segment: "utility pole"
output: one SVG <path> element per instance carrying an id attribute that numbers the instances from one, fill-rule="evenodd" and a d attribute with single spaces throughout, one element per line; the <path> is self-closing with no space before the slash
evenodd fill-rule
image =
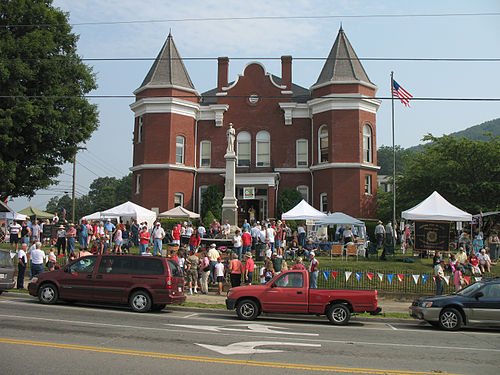
<path id="1" fill-rule="evenodd" d="M 76 155 L 79 150 L 86 150 L 86 147 L 78 147 L 73 159 L 73 169 L 72 188 L 72 220 L 71 222 L 75 224 L 75 202 L 76 204 L 75 195 L 76 175 Z"/>

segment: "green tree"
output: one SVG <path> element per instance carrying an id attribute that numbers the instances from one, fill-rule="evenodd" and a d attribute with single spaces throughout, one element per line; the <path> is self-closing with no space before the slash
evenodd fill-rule
<path id="1" fill-rule="evenodd" d="M 202 218 L 206 218 L 205 217 L 209 211 L 219 220 L 221 220 L 222 214 L 222 206 L 223 194 L 219 190 L 216 185 L 211 185 L 201 194 L 201 210 L 200 214 Z"/>
<path id="2" fill-rule="evenodd" d="M 393 151 L 392 146 L 381 146 L 377 151 L 377 163 L 381 168 L 379 171 L 379 175 L 393 175 Z M 398 145 L 395 146 L 396 160 L 396 173 L 399 174 L 404 172 L 404 166 L 403 159 L 408 153 L 405 149 Z"/>
<path id="3" fill-rule="evenodd" d="M 423 140 L 432 142 L 424 151 L 417 153 L 407 160 L 405 167 L 405 174 L 397 178 L 397 205 L 398 211 L 410 208 L 424 199 L 435 190 L 453 204 L 473 214 L 482 211 L 491 211 L 500 209 L 500 137 L 492 138 L 488 141 L 477 141 L 447 136 L 436 138 L 429 134 Z"/>
<path id="4" fill-rule="evenodd" d="M 32 197 L 37 189 L 45 188 L 54 183 L 54 179 L 61 171 L 60 165 L 72 160 L 79 144 L 88 140 L 98 125 L 98 114 L 96 106 L 90 104 L 84 96 L 96 87 L 95 77 L 91 68 L 84 64 L 76 52 L 77 35 L 72 33 L 68 20 L 69 15 L 52 6 L 52 0 L 2 0 L 0 4 L 0 176 L 0 194 L 1 198 L 23 196 Z"/>
<path id="5" fill-rule="evenodd" d="M 392 220 L 393 214 L 393 191 L 386 192 L 382 189 L 377 189 L 377 218 L 385 223 Z"/>
<path id="6" fill-rule="evenodd" d="M 289 188 L 284 188 L 280 193 L 278 198 L 277 205 L 277 214 L 280 218 L 282 214 L 288 211 L 297 205 L 303 198 L 301 194 L 298 190 Z"/>

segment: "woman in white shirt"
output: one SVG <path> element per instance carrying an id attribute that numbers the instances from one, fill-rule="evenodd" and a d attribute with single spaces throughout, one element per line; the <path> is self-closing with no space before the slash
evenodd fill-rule
<path id="1" fill-rule="evenodd" d="M 233 252 L 238 255 L 238 260 L 240 260 L 241 262 L 242 248 L 242 238 L 240 232 L 240 230 L 236 230 L 235 234 L 233 238 Z"/>

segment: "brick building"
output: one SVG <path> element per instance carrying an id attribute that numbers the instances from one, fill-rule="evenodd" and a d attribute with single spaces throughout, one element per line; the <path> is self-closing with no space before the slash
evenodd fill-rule
<path id="1" fill-rule="evenodd" d="M 195 88 L 170 34 L 141 86 L 134 92 L 137 100 L 130 106 L 135 115 L 133 168 L 133 201 L 145 207 L 161 212 L 178 205 L 199 212 L 201 194 L 207 186 L 215 183 L 223 193 L 227 124 L 232 123 L 236 131 L 237 173 L 236 178 L 239 219 L 248 218 L 249 210 L 255 210 L 257 219 L 275 216 L 275 204 L 282 188 L 298 189 L 309 203 L 323 211 L 340 211 L 359 218 L 375 218 L 377 205 L 376 116 L 381 101 L 374 99 L 377 88 L 369 79 L 344 32 L 341 28 L 316 82 L 308 90 L 292 83 L 292 56 L 281 56 L 281 78 L 267 73 L 263 65 L 257 62 L 249 63 L 233 82 L 229 82 L 228 71 L 229 59 L 223 56 L 218 59 L 217 88 L 201 94 Z M 254 188 L 254 199 L 243 199 L 243 194 L 244 188 Z"/>

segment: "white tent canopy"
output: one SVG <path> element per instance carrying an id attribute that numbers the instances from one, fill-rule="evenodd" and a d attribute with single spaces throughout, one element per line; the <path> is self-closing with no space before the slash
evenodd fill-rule
<path id="1" fill-rule="evenodd" d="M 26 220 L 27 216 L 16 212 L 9 207 L 7 205 L 0 201 L 0 219 L 3 220 Z"/>
<path id="2" fill-rule="evenodd" d="M 435 190 L 430 196 L 420 203 L 412 208 L 402 212 L 402 218 L 409 220 L 421 220 L 444 221 L 469 222 L 472 221 L 472 215 L 452 205 Z"/>
<path id="3" fill-rule="evenodd" d="M 119 217 L 120 216 L 113 215 L 101 216 L 101 212 L 97 212 L 90 214 L 83 217 L 82 216 L 81 220 L 91 221 L 89 220 L 98 220 L 110 218 L 111 219 L 118 219 Z"/>
<path id="4" fill-rule="evenodd" d="M 159 217 L 171 218 L 175 218 L 192 219 L 200 218 L 200 215 L 194 212 L 192 212 L 188 210 L 181 206 L 178 206 L 159 214 Z"/>
<path id="5" fill-rule="evenodd" d="M 317 224 L 322 225 L 340 224 L 349 225 L 356 225 L 360 226 L 365 224 L 361 221 L 355 218 L 341 212 L 335 212 L 331 214 L 326 216 L 326 218 L 320 220 Z"/>
<path id="6" fill-rule="evenodd" d="M 131 218 L 136 219 L 139 223 L 143 222 L 147 222 L 149 228 L 151 227 L 156 219 L 157 216 L 155 212 L 147 209 L 129 201 L 109 209 L 101 212 L 100 215 L 101 218 L 109 218 L 110 215 L 117 217 L 124 218 Z"/>
<path id="7" fill-rule="evenodd" d="M 326 218 L 327 216 L 326 214 L 316 209 L 310 205 L 304 200 L 303 200 L 293 208 L 287 212 L 282 214 L 282 220 L 321 220 Z"/>

